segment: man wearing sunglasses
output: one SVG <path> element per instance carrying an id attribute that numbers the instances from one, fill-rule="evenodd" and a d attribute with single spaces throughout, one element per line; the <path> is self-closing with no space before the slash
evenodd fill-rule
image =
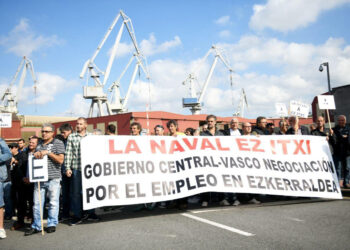
<path id="1" fill-rule="evenodd" d="M 54 139 L 54 126 L 48 123 L 42 125 L 42 128 L 41 132 L 43 141 L 38 145 L 33 157 L 41 159 L 45 156 L 47 156 L 48 164 L 48 181 L 40 183 L 40 191 L 37 183 L 35 183 L 34 192 L 34 206 L 33 211 L 34 219 L 30 229 L 24 233 L 26 236 L 41 232 L 41 225 L 39 195 L 39 190 L 42 201 L 42 207 L 45 203 L 45 199 L 48 195 L 49 201 L 48 215 L 47 222 L 47 233 L 52 233 L 56 231 L 56 225 L 58 224 L 59 204 L 60 191 L 61 169 L 61 165 L 64 160 L 65 148 L 63 142 L 57 139 Z"/>

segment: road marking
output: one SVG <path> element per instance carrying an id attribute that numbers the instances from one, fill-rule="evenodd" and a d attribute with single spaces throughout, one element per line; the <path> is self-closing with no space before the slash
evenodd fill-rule
<path id="1" fill-rule="evenodd" d="M 192 215 L 187 213 L 183 213 L 182 215 L 189 218 L 205 223 L 209 224 L 213 226 L 227 230 L 244 236 L 253 236 L 256 234 L 252 234 L 248 232 L 247 232 L 231 227 L 215 222 L 205 219 Z"/>
<path id="2" fill-rule="evenodd" d="M 288 219 L 298 222 L 303 222 L 305 221 L 297 218 L 287 217 Z"/>
<path id="3" fill-rule="evenodd" d="M 228 209 L 210 209 L 208 210 L 203 210 L 193 211 L 190 213 L 198 214 L 196 213 L 201 213 L 214 212 L 226 210 Z"/>

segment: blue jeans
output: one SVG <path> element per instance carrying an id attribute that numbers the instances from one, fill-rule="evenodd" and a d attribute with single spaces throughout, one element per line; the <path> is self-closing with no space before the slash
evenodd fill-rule
<path id="1" fill-rule="evenodd" d="M 4 202 L 4 183 L 2 182 L 0 182 L 0 208 L 4 207 L 5 203 Z"/>
<path id="2" fill-rule="evenodd" d="M 338 179 L 339 181 L 342 180 L 343 165 L 343 161 L 341 157 L 339 156 L 334 155 L 333 157 L 333 161 L 335 166 L 335 170 L 337 174 Z"/>
<path id="3" fill-rule="evenodd" d="M 58 223 L 59 206 L 60 188 L 60 179 L 52 179 L 46 182 L 40 182 L 40 192 L 41 198 L 42 212 L 44 209 L 45 199 L 47 195 L 49 199 L 48 217 L 47 222 L 47 227 L 55 227 Z M 31 227 L 37 230 L 41 230 L 40 206 L 39 201 L 38 183 L 35 183 L 34 192 L 34 206 L 33 210 L 34 220 Z"/>
<path id="4" fill-rule="evenodd" d="M 2 183 L 3 184 L 3 188 L 4 198 L 3 197 L 5 204 L 5 218 L 8 217 L 12 217 L 13 215 L 13 206 L 11 196 L 11 181 L 6 182 Z"/>
<path id="5" fill-rule="evenodd" d="M 62 217 L 67 218 L 70 216 L 70 208 L 71 210 L 70 202 L 71 196 L 70 192 L 71 178 L 66 176 L 65 174 L 62 174 L 62 179 L 61 183 L 62 191 Z"/>
<path id="6" fill-rule="evenodd" d="M 346 158 L 346 165 L 344 169 L 344 182 L 345 184 L 349 184 L 350 178 L 350 156 L 349 156 L 347 157 Z"/>
<path id="7" fill-rule="evenodd" d="M 82 178 L 81 171 L 79 170 L 72 170 L 72 174 L 70 184 L 70 188 L 71 198 L 70 202 L 71 210 L 73 214 L 73 217 L 78 218 L 82 218 L 83 213 L 82 196 Z M 87 214 L 90 215 L 95 213 L 95 209 L 91 209 L 86 211 Z"/>
<path id="8" fill-rule="evenodd" d="M 70 185 L 71 198 L 70 203 L 72 212 L 74 217 L 77 218 L 81 218 L 82 216 L 82 182 L 81 171 L 79 170 L 72 170 L 72 173 Z"/>

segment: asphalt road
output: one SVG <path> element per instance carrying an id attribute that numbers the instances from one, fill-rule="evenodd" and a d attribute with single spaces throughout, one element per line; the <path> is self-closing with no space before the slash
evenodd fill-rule
<path id="1" fill-rule="evenodd" d="M 75 226 L 70 226 L 66 224 L 59 224 L 55 233 L 42 235 L 38 234 L 26 237 L 23 232 L 7 230 L 7 238 L 0 241 L 0 249 L 350 249 L 350 199 L 327 201 L 307 200 L 303 201 L 268 203 L 261 205 L 245 205 L 237 207 L 220 207 L 200 208 L 196 207 L 186 210 L 164 210 L 158 209 L 151 211 L 133 212 L 127 209 L 114 211 L 108 214 L 102 214 L 102 221 L 95 223 L 88 222 Z M 10 228 L 9 221 L 5 227 Z"/>

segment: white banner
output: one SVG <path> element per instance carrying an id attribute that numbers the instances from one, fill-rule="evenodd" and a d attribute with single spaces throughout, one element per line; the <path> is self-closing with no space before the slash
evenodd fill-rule
<path id="1" fill-rule="evenodd" d="M 318 101 L 319 109 L 323 109 L 334 110 L 336 109 L 335 105 L 334 96 L 332 95 L 319 95 L 318 97 Z"/>
<path id="2" fill-rule="evenodd" d="M 123 205 L 153 202 L 176 199 L 204 192 L 223 192 L 254 193 L 280 195 L 308 197 L 319 197 L 341 199 L 341 193 L 328 144 L 325 137 L 307 136 L 291 136 L 246 136 L 232 137 L 228 136 L 212 137 L 190 137 L 180 136 L 176 137 L 140 136 L 90 136 L 83 138 L 81 144 L 82 168 L 83 204 L 85 210 L 102 206 Z"/>
<path id="3" fill-rule="evenodd" d="M 10 113 L 0 113 L 0 128 L 11 128 L 12 126 L 12 114 Z"/>
<path id="4" fill-rule="evenodd" d="M 285 104 L 283 103 L 275 103 L 276 112 L 279 117 L 284 117 L 288 116 L 288 112 Z"/>
<path id="5" fill-rule="evenodd" d="M 28 158 L 28 162 L 29 180 L 31 182 L 43 182 L 48 180 L 48 158 L 46 154 L 42 159 L 36 159 L 31 153 Z"/>
<path id="6" fill-rule="evenodd" d="M 308 118 L 309 110 L 309 105 L 298 101 L 290 101 L 290 114 L 291 116 L 295 116 L 299 117 Z"/>

